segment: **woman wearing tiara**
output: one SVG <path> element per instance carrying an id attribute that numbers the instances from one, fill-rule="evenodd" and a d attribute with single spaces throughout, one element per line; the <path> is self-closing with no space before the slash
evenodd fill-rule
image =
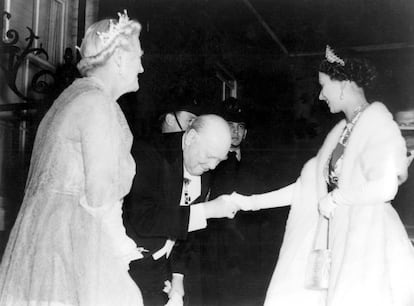
<path id="1" fill-rule="evenodd" d="M 122 199 L 129 192 L 135 172 L 135 165 L 130 153 L 132 136 L 124 116 L 116 100 L 124 93 L 138 90 L 138 74 L 143 72 L 141 61 L 142 52 L 139 39 L 140 23 L 128 19 L 126 14 L 119 14 L 119 21 L 106 19 L 93 24 L 87 31 L 79 50 L 82 56 L 77 68 L 84 77 L 77 80 L 59 96 L 41 122 L 37 132 L 23 202 L 9 239 L 0 268 L 0 306 L 85 306 L 142 305 L 141 292 L 128 275 L 129 261 L 142 257 L 140 250 L 126 234 L 122 222 Z"/>
<path id="2" fill-rule="evenodd" d="M 375 70 L 366 60 L 355 57 L 339 57 L 327 46 L 326 57 L 319 66 L 319 80 L 321 87 L 319 99 L 325 101 L 333 114 L 341 112 L 346 116 L 329 133 L 317 155 L 305 164 L 297 181 L 288 186 L 270 193 L 246 197 L 234 193 L 230 198 L 245 210 L 252 210 L 289 205 L 291 208 L 277 265 L 267 292 L 265 305 L 292 306 L 317 305 L 340 306 L 414 306 L 414 251 L 401 220 L 391 205 L 400 184 L 405 181 L 407 173 L 406 147 L 398 127 L 387 108 L 379 101 L 369 104 L 365 96 L 364 89 L 371 84 L 375 76 Z M 328 247 L 330 251 L 330 270 L 326 273 L 322 290 L 311 289 L 307 278 L 312 271 L 319 271 L 317 266 L 310 266 L 312 250 Z M 318 263 L 329 263 L 329 256 L 327 261 Z"/>

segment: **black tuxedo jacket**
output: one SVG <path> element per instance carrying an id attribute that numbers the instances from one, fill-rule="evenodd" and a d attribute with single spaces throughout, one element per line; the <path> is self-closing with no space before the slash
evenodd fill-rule
<path id="1" fill-rule="evenodd" d="M 130 194 L 124 200 L 124 221 L 127 233 L 139 246 L 149 250 L 143 256 L 150 256 L 164 246 L 167 238 L 177 240 L 171 255 L 171 259 L 173 272 L 185 273 L 185 267 L 189 259 L 187 255 L 190 245 L 188 233 L 190 206 L 180 206 L 183 183 L 183 160 L 182 141 L 183 133 L 172 133 L 160 135 L 149 142 L 140 140 L 135 141 L 132 150 L 132 154 L 136 162 L 136 173 Z M 201 179 L 201 195 L 190 204 L 204 202 L 208 192 L 208 175 L 203 175 Z"/>

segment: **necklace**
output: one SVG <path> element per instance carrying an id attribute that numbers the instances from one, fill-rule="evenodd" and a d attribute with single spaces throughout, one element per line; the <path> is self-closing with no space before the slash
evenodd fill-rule
<path id="1" fill-rule="evenodd" d="M 353 128 L 360 117 L 362 113 L 369 105 L 368 103 L 364 103 L 355 109 L 353 113 L 352 119 L 348 122 L 347 123 L 340 137 L 339 142 L 341 144 L 345 147 L 347 143 Z"/>
<path id="2" fill-rule="evenodd" d="M 359 114 L 369 106 L 369 103 L 367 102 L 363 102 L 362 104 L 353 110 L 352 115 L 350 120 L 346 120 L 349 122 L 350 122 L 354 121 L 355 117 Z"/>

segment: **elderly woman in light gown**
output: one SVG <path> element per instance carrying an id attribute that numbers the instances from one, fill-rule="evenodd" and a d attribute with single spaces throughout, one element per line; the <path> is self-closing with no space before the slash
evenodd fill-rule
<path id="1" fill-rule="evenodd" d="M 23 202 L 9 239 L 0 268 L 0 305 L 5 306 L 85 306 L 142 305 L 141 293 L 128 274 L 129 261 L 142 257 L 140 250 L 126 234 L 121 219 L 123 197 L 129 192 L 135 172 L 135 164 L 130 154 L 132 136 L 124 116 L 116 100 L 124 93 L 138 90 L 138 74 L 143 72 L 141 61 L 142 52 L 139 39 L 141 24 L 128 18 L 126 14 L 119 14 L 119 20 L 106 19 L 93 24 L 87 31 L 80 48 L 82 59 L 77 66 L 84 77 L 77 80 L 59 96 L 41 122 L 37 132 Z"/>
<path id="2" fill-rule="evenodd" d="M 364 90 L 374 78 L 375 70 L 366 60 L 353 56 L 339 56 L 327 46 L 326 55 L 319 68 L 319 80 L 321 87 L 319 98 L 327 103 L 331 113 L 344 113 L 345 117 L 329 133 L 317 155 L 305 164 L 297 181 L 291 185 L 269 193 L 247 197 L 235 194 L 229 197 L 245 210 L 254 210 L 287 205 L 291 206 L 278 262 L 268 289 L 265 304 L 269 306 L 311 306 L 315 305 L 342 306 L 414 306 L 414 250 L 403 224 L 391 204 L 400 184 L 405 181 L 407 173 L 406 147 L 398 127 L 391 114 L 381 102 L 368 103 Z M 313 249 L 321 247 L 328 237 L 331 259 L 328 285 L 326 290 L 315 290 L 305 286 L 310 254 Z"/>

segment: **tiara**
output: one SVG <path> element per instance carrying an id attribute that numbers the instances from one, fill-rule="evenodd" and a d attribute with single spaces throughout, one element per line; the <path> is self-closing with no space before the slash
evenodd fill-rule
<path id="1" fill-rule="evenodd" d="M 329 63 L 337 63 L 342 66 L 346 65 L 345 64 L 344 60 L 343 60 L 335 54 L 334 50 L 328 45 L 326 47 L 326 51 L 325 55 L 326 59 Z"/>
<path id="2" fill-rule="evenodd" d="M 109 30 L 106 32 L 97 32 L 97 34 L 101 40 L 104 45 L 106 45 L 110 43 L 115 37 L 123 32 L 123 28 L 128 24 L 130 19 L 129 19 L 126 8 L 125 10 L 124 8 L 124 14 L 118 12 L 119 19 L 117 24 L 114 24 L 113 20 L 111 18 L 110 21 Z"/>

